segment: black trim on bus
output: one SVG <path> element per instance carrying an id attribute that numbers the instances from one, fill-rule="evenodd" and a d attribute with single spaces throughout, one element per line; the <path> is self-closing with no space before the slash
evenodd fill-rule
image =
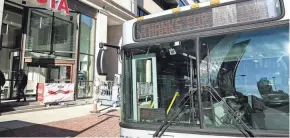
<path id="1" fill-rule="evenodd" d="M 167 132 L 176 133 L 183 133 L 190 134 L 203 135 L 222 136 L 240 137 L 244 137 L 244 136 L 241 132 L 236 129 L 232 129 L 212 128 L 207 128 L 201 129 L 197 126 L 186 126 L 188 127 L 182 126 L 170 126 L 165 133 Z M 150 124 L 132 123 L 128 123 L 120 122 L 119 124 L 121 128 L 132 129 L 140 130 L 144 130 L 153 131 L 153 132 L 157 129 L 159 125 L 155 124 Z M 289 137 L 289 131 L 268 131 L 256 130 L 252 130 L 254 133 L 256 138 L 257 137 Z M 152 133 L 147 133 L 150 134 Z"/>
<path id="2" fill-rule="evenodd" d="M 165 20 L 172 17 L 177 16 L 182 16 L 192 12 L 198 12 L 200 11 L 209 9 L 222 6 L 238 3 L 246 1 L 249 1 L 247 0 L 241 0 L 239 1 L 234 1 L 220 4 L 208 6 L 209 7 L 204 7 L 181 12 L 173 14 L 166 15 L 158 17 L 156 17 L 135 22 L 132 27 L 133 27 L 132 36 L 134 42 L 140 42 L 144 41 L 160 39 L 168 37 L 173 37 L 177 35 L 181 35 L 194 33 L 198 33 L 207 31 L 211 31 L 221 29 L 226 29 L 232 27 L 237 27 L 239 26 L 259 23 L 263 23 L 271 21 L 275 21 L 281 19 L 285 16 L 285 11 L 284 0 L 279 0 L 281 9 L 281 15 L 273 18 L 259 20 L 257 21 L 253 21 L 244 23 L 240 23 L 222 26 L 209 28 L 197 30 L 193 30 L 175 33 L 176 34 L 171 34 L 160 36 L 149 37 L 149 38 L 136 39 L 136 35 L 135 28 L 137 23 L 142 22 L 146 22 L 144 23 L 150 22 L 148 23 L 160 20 Z"/>
<path id="3" fill-rule="evenodd" d="M 244 32 L 259 29 L 264 29 L 271 28 L 275 26 L 276 27 L 280 26 L 289 25 L 289 19 L 284 20 L 272 21 L 271 21 L 260 23 L 253 24 L 240 26 L 233 27 L 221 29 L 213 30 L 206 31 L 193 33 L 189 33 L 181 35 L 177 35 L 169 37 L 156 39 L 153 39 L 149 41 L 144 41 L 136 43 L 133 43 L 122 46 L 122 49 L 138 48 L 139 47 L 157 44 L 159 43 L 168 42 L 179 41 L 187 39 L 194 39 L 199 37 L 200 38 L 214 36 L 225 34 L 233 33 Z"/>

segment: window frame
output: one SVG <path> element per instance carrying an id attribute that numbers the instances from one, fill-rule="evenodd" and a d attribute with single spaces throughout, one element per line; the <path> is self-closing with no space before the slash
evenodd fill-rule
<path id="1" fill-rule="evenodd" d="M 137 16 L 140 17 L 145 16 L 151 14 L 143 8 L 141 6 L 137 5 Z M 143 14 L 142 16 L 140 12 L 144 13 Z"/>
<path id="2" fill-rule="evenodd" d="M 96 62 L 95 64 L 96 57 L 95 52 L 96 48 L 96 44 L 95 40 L 93 42 L 94 48 L 92 53 L 85 53 L 81 52 L 80 48 L 81 46 L 80 41 L 81 43 L 82 26 L 81 28 L 82 19 L 82 15 L 85 16 L 90 17 L 95 22 L 92 22 L 95 27 L 94 28 L 98 27 L 97 26 L 97 19 L 96 19 L 85 14 L 79 13 L 78 24 L 78 30 L 79 28 L 78 35 L 78 42 L 77 47 L 78 51 L 77 56 L 76 62 L 77 60 L 77 75 L 78 76 L 80 69 L 80 55 L 84 55 L 88 56 L 89 60 L 91 57 L 92 59 L 91 63 L 93 67 L 92 73 L 94 77 L 95 75 L 95 70 Z M 76 89 L 78 90 L 79 86 L 80 83 L 94 83 L 95 79 L 95 76 L 91 81 L 88 77 L 86 80 L 79 80 L 79 78 L 77 77 L 76 82 Z M 93 97 L 93 94 L 94 92 L 91 93 L 91 96 L 87 97 L 80 97 L 78 96 L 79 92 L 79 90 L 77 93 L 76 98 L 79 99 L 84 99 Z M 97 35 L 96 31 L 93 31 L 94 37 L 94 39 L 96 39 L 96 35 Z M 94 90 L 94 85 L 93 88 Z"/>
<path id="3" fill-rule="evenodd" d="M 64 22 L 71 23 L 72 25 L 73 32 L 70 33 L 72 33 L 72 37 L 74 37 L 74 41 L 76 39 L 78 39 L 76 34 L 77 32 L 78 31 L 73 29 L 78 29 L 78 22 L 68 21 L 69 20 L 63 19 L 61 18 L 51 11 L 49 11 L 41 9 L 33 8 L 29 8 L 28 11 L 28 18 L 26 27 L 27 37 L 29 33 L 30 34 L 31 19 L 32 13 L 36 14 L 40 16 L 43 16 L 51 18 L 52 22 L 51 20 L 50 40 L 48 40 L 49 42 L 49 50 L 41 50 L 33 49 L 28 49 L 28 45 L 29 41 L 26 41 L 25 44 L 25 52 L 24 57 L 31 57 L 27 55 L 27 52 L 33 52 L 37 53 L 46 54 L 49 56 L 53 55 L 59 57 L 60 57 L 63 59 L 74 59 L 77 53 L 76 48 L 78 44 L 76 44 L 69 48 L 72 48 L 72 51 L 57 50 L 53 50 L 55 45 L 53 41 L 54 41 L 54 22 L 56 19 Z M 70 57 L 56 55 L 58 54 L 69 54 L 73 55 Z M 79 13 L 77 12 L 70 12 L 76 14 L 75 17 L 76 19 Z M 74 44 L 75 42 L 76 41 L 71 42 Z M 75 20 L 77 21 L 77 19 Z"/>
<path id="4" fill-rule="evenodd" d="M 178 7 L 182 7 L 188 5 L 182 0 L 178 0 Z"/>

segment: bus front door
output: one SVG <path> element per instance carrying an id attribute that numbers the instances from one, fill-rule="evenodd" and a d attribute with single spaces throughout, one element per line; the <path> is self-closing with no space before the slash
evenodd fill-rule
<path id="1" fill-rule="evenodd" d="M 156 55 L 154 54 L 146 54 L 142 55 L 139 55 L 133 56 L 132 62 L 133 82 L 133 111 L 134 121 L 142 121 L 142 116 L 140 116 L 140 112 L 142 112 L 142 110 L 149 109 L 157 109 L 158 107 L 158 103 L 157 82 L 157 78 L 156 59 Z"/>

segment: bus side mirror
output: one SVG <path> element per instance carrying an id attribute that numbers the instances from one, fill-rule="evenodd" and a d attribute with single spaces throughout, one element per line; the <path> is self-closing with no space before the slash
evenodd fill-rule
<path id="1" fill-rule="evenodd" d="M 102 50 L 100 49 L 97 56 L 97 62 L 96 66 L 98 74 L 101 75 L 107 75 L 108 67 L 108 57 L 107 50 Z"/>

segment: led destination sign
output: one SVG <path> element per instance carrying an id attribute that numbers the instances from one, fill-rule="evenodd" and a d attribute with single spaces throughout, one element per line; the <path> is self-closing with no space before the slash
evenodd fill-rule
<path id="1" fill-rule="evenodd" d="M 271 19 L 279 17 L 281 15 L 281 11 L 280 0 L 248 0 L 250 1 L 241 2 L 233 4 L 218 7 L 203 9 L 191 10 L 178 13 L 159 18 L 154 18 L 136 22 L 134 28 L 135 31 L 134 36 L 136 41 L 143 39 L 153 38 L 154 37 L 170 35 L 178 33 L 201 31 L 207 29 L 213 29 L 217 27 L 221 27 L 234 24 L 241 23 L 249 23 L 255 21 L 259 21 L 267 19 Z"/>

